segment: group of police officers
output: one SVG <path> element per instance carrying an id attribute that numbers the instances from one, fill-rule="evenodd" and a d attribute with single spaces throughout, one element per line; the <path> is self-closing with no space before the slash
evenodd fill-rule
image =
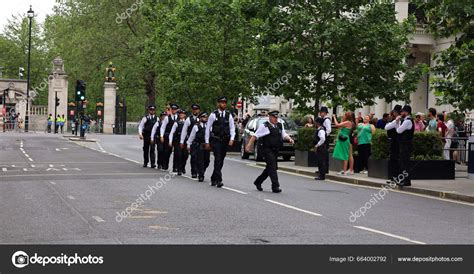
<path id="1" fill-rule="evenodd" d="M 144 162 L 143 167 L 157 168 L 161 170 L 168 170 L 170 157 L 173 152 L 173 166 L 172 171 L 179 175 L 186 174 L 186 163 L 190 153 L 191 176 L 200 182 L 204 181 L 205 172 L 210 162 L 210 151 L 212 150 L 214 157 L 214 168 L 211 178 L 211 186 L 223 187 L 222 169 L 228 148 L 233 146 L 236 134 L 233 114 L 227 110 L 227 99 L 224 95 L 217 99 L 217 109 L 211 113 L 201 112 L 200 105 L 196 104 L 191 105 L 192 113 L 187 117 L 186 112 L 180 109 L 177 104 L 170 104 L 170 113 L 166 112 L 160 113 L 159 118 L 156 114 L 156 107 L 152 105 L 148 107 L 148 114 L 142 118 L 138 128 L 139 138 L 143 140 L 143 154 Z M 266 177 L 270 177 L 272 184 L 272 191 L 276 193 L 281 192 L 277 175 L 277 164 L 278 150 L 284 139 L 294 142 L 285 131 L 282 124 L 278 120 L 278 111 L 269 112 L 269 121 L 259 128 L 256 133 L 251 139 L 249 145 L 259 139 L 263 148 L 267 166 L 254 183 L 259 191 L 263 190 L 261 186 Z M 250 149 L 251 145 L 245 148 Z M 157 157 L 154 156 L 157 151 Z"/>

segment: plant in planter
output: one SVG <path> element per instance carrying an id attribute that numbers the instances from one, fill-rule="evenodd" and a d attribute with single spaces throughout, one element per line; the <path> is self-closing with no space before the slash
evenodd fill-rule
<path id="1" fill-rule="evenodd" d="M 411 168 L 409 172 L 412 179 L 454 179 L 455 175 L 454 165 L 454 161 L 444 160 L 442 156 L 443 144 L 440 137 L 437 133 L 427 132 L 416 132 L 413 139 L 413 154 L 410 163 Z M 374 177 L 387 179 L 395 175 L 389 173 L 389 140 L 386 131 L 378 129 L 372 137 L 372 155 L 369 161 L 369 176 Z"/>
<path id="2" fill-rule="evenodd" d="M 316 167 L 316 157 L 314 151 L 313 139 L 316 129 L 314 128 L 298 128 L 298 141 L 295 145 L 295 165 L 302 166 L 312 167 Z"/>

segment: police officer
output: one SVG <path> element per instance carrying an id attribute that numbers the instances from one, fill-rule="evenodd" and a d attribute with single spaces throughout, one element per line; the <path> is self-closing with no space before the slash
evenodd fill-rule
<path id="1" fill-rule="evenodd" d="M 413 150 L 413 138 L 415 129 L 413 121 L 411 117 L 411 108 L 409 105 L 405 105 L 402 109 L 400 115 L 396 119 L 396 131 L 398 135 L 399 147 L 400 151 L 399 166 L 399 173 L 398 178 L 404 178 L 396 183 L 400 186 L 411 186 L 410 171 L 410 160 Z"/>
<path id="2" fill-rule="evenodd" d="M 208 114 L 205 112 L 199 115 L 200 121 L 191 129 L 191 133 L 187 141 L 188 152 L 189 150 L 191 154 L 191 164 L 195 163 L 194 164 L 198 177 L 198 182 L 203 182 L 206 169 L 209 165 L 210 161 L 210 151 L 204 148 L 205 140 L 205 135 L 206 125 L 208 118 Z"/>
<path id="3" fill-rule="evenodd" d="M 324 150 L 321 145 L 321 153 L 324 152 L 327 154 L 323 158 L 326 159 L 326 165 L 325 163 L 326 168 L 325 170 L 327 175 L 328 171 L 329 163 L 329 150 L 328 150 L 330 143 L 330 136 L 332 128 L 331 127 L 331 117 L 328 113 L 328 109 L 326 106 L 322 106 L 319 113 L 319 117 L 323 119 L 323 123 L 322 125 L 324 128 L 326 133 L 325 144 L 325 150 Z M 322 176 L 324 178 L 325 176 L 326 175 Z"/>
<path id="4" fill-rule="evenodd" d="M 319 117 L 315 120 L 316 128 L 317 128 L 315 132 L 314 140 L 317 163 L 319 174 L 314 180 L 325 180 L 325 176 L 327 173 L 328 167 L 327 163 L 328 151 L 327 141 L 326 143 L 327 136 L 325 126 L 323 126 L 324 122 L 325 122 L 323 118 Z"/>
<path id="5" fill-rule="evenodd" d="M 178 112 L 179 106 L 176 104 L 170 104 L 171 114 L 164 118 L 161 125 L 160 132 L 160 141 L 163 146 L 163 163 L 162 169 L 166 171 L 169 167 L 169 162 L 172 150 L 172 148 L 168 146 L 169 140 L 169 135 L 174 124 L 178 119 L 177 110 Z M 177 169 L 173 169 L 173 172 L 177 172 Z"/>
<path id="6" fill-rule="evenodd" d="M 163 158 L 164 160 L 163 154 L 164 156 L 163 148 L 163 144 L 159 141 L 159 137 L 161 125 L 164 118 L 169 114 L 166 112 L 162 112 L 153 127 L 151 135 L 151 140 L 152 144 L 156 144 L 157 156 L 157 168 L 159 169 L 163 169 Z"/>
<path id="7" fill-rule="evenodd" d="M 143 167 L 147 167 L 150 160 L 151 162 L 151 168 L 156 168 L 155 161 L 155 146 L 151 142 L 151 137 L 152 129 L 157 120 L 155 113 L 156 108 L 153 104 L 148 107 L 148 115 L 144 116 L 140 122 L 138 130 L 140 139 L 143 140 L 143 152 L 144 162 Z"/>
<path id="8" fill-rule="evenodd" d="M 278 166 L 278 160 L 277 162 L 279 148 L 283 145 L 283 140 L 287 140 L 291 143 L 294 143 L 293 139 L 286 133 L 282 124 L 278 120 L 279 111 L 273 111 L 269 113 L 269 121 L 265 122 L 263 125 L 259 126 L 254 136 L 252 136 L 246 147 L 246 151 L 250 152 L 256 139 L 260 141 L 263 148 L 264 159 L 266 163 L 266 167 L 260 176 L 255 180 L 254 184 L 259 191 L 263 191 L 262 184 L 267 178 L 270 177 L 272 184 L 272 192 L 279 193 L 282 191 L 279 184 L 277 172 Z"/>
<path id="9" fill-rule="evenodd" d="M 180 146 L 184 150 L 187 142 L 187 138 L 189 138 L 192 128 L 193 130 L 194 125 L 199 123 L 200 106 L 197 104 L 193 104 L 191 107 L 192 111 L 191 115 L 186 119 L 182 129 L 181 135 Z M 193 154 L 191 154 L 191 172 L 192 178 L 197 178 L 197 174 L 196 163 L 195 158 L 193 162 Z"/>
<path id="10" fill-rule="evenodd" d="M 235 126 L 233 116 L 230 112 L 226 110 L 227 106 L 227 98 L 224 96 L 217 98 L 218 109 L 209 115 L 205 133 L 205 148 L 210 150 L 211 144 L 214 156 L 214 170 L 211 179 L 211 186 L 221 187 L 225 184 L 222 183 L 222 169 L 228 146 L 232 146 L 235 138 Z"/>
<path id="11" fill-rule="evenodd" d="M 395 105 L 394 109 L 390 112 L 390 116 L 391 122 L 385 125 L 385 130 L 387 131 L 387 135 L 389 140 L 390 147 L 389 158 L 389 178 L 398 176 L 399 168 L 399 155 L 400 151 L 399 146 L 398 135 L 396 129 L 396 123 L 397 123 L 396 119 L 400 114 L 402 107 L 401 105 Z M 391 183 L 390 179 L 387 183 Z"/>
<path id="12" fill-rule="evenodd" d="M 51 133 L 51 126 L 52 126 L 54 122 L 54 118 L 53 118 L 52 114 L 49 114 L 48 118 L 47 131 L 49 133 Z"/>
<path id="13" fill-rule="evenodd" d="M 62 114 L 60 122 L 60 129 L 62 135 L 63 133 L 63 129 L 66 122 L 66 119 L 64 114 Z"/>
<path id="14" fill-rule="evenodd" d="M 173 170 L 177 170 L 177 175 L 181 176 L 181 175 L 186 173 L 185 171 L 185 167 L 188 156 L 188 152 L 186 148 L 180 145 L 181 136 L 183 127 L 186 120 L 186 112 L 182 110 L 177 111 L 178 116 L 178 120 L 174 124 L 171 130 L 169 137 L 169 147 L 172 147 L 174 151 L 173 160 Z"/>

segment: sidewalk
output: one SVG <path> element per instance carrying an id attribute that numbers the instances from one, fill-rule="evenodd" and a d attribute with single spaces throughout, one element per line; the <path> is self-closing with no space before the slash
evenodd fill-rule
<path id="1" fill-rule="evenodd" d="M 457 178 L 454 180 L 412 180 L 412 187 L 397 188 L 397 190 L 433 196 L 441 198 L 461 201 L 470 203 L 474 203 L 474 180 L 467 179 L 467 172 L 464 170 L 456 174 Z M 346 183 L 353 184 L 377 187 L 388 186 L 386 180 L 368 177 L 367 174 L 358 174 L 342 176 L 338 175 L 334 172 L 330 172 L 326 177 L 327 179 Z M 315 177 L 315 172 L 316 168 L 310 167 L 295 166 L 293 162 L 278 162 L 279 170 Z M 260 166 L 265 166 L 265 163 L 256 163 Z"/>

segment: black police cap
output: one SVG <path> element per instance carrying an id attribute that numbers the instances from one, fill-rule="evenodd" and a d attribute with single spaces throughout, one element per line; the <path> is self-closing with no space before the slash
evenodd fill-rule
<path id="1" fill-rule="evenodd" d="M 272 111 L 268 113 L 268 115 L 276 117 L 278 117 L 279 113 L 279 111 Z"/>
<path id="2" fill-rule="evenodd" d="M 204 112 L 200 114 L 199 117 L 199 118 L 204 117 L 208 117 L 208 113 Z"/>
<path id="3" fill-rule="evenodd" d="M 218 102 L 227 102 L 227 97 L 226 96 L 222 96 L 218 98 L 217 101 Z"/>
<path id="4" fill-rule="evenodd" d="M 149 105 L 148 108 L 150 110 L 155 110 L 156 108 L 156 106 L 154 105 Z"/>
<path id="5" fill-rule="evenodd" d="M 315 119 L 315 123 L 322 125 L 324 124 L 324 119 L 320 117 L 318 117 Z"/>
<path id="6" fill-rule="evenodd" d="M 191 107 L 193 110 L 200 109 L 200 106 L 197 104 L 192 104 Z"/>
<path id="7" fill-rule="evenodd" d="M 402 106 L 397 104 L 396 106 L 395 104 L 395 108 L 394 106 L 393 111 L 400 112 L 402 110 Z"/>
<path id="8" fill-rule="evenodd" d="M 173 103 L 174 104 L 170 104 L 170 108 L 173 109 L 179 109 L 179 106 L 177 104 Z"/>
<path id="9" fill-rule="evenodd" d="M 323 112 L 328 113 L 329 112 L 327 107 L 326 106 L 322 106 L 320 109 L 320 112 Z"/>
<path id="10" fill-rule="evenodd" d="M 405 105 L 402 109 L 401 111 L 403 112 L 407 112 L 407 113 L 411 114 L 412 110 L 412 109 L 409 105 Z"/>

